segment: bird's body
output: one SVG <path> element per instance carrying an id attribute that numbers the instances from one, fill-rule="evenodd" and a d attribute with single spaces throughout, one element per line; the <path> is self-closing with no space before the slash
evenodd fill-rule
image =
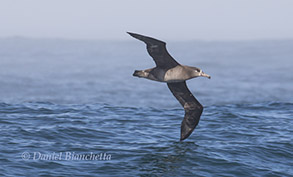
<path id="1" fill-rule="evenodd" d="M 195 73 L 194 72 L 195 67 L 180 65 L 178 65 L 174 67 L 169 69 L 168 70 L 157 67 L 139 71 L 137 70 L 135 71 L 134 76 L 141 77 L 156 81 L 170 83 L 177 82 L 181 82 L 200 76 Z"/>
<path id="2" fill-rule="evenodd" d="M 166 48 L 166 43 L 162 41 L 149 37 L 133 33 L 128 32 L 131 36 L 142 41 L 146 43 L 148 53 L 154 60 L 156 64 L 156 67 L 144 70 L 136 70 L 133 74 L 133 76 L 140 77 L 156 81 L 163 82 L 167 83 L 168 87 L 183 107 L 185 111 L 185 116 L 182 122 L 181 127 L 181 136 L 180 140 L 184 140 L 191 134 L 198 123 L 203 110 L 203 106 L 198 102 L 189 90 L 186 85 L 186 80 L 197 77 L 206 77 L 210 78 L 210 76 L 206 74 L 200 69 L 196 67 L 181 65 L 175 60 L 172 57 L 168 52 Z"/>

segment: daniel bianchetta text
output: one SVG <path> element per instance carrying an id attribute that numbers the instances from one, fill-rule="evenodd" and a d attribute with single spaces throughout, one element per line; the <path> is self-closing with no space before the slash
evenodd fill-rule
<path id="1" fill-rule="evenodd" d="M 54 161 L 58 161 L 62 160 L 71 161 L 107 161 L 111 160 L 111 154 L 105 153 L 92 153 L 94 152 L 86 153 L 66 152 L 54 152 L 50 153 L 32 152 L 24 152 L 21 154 L 21 158 L 24 160 L 35 160 Z"/>

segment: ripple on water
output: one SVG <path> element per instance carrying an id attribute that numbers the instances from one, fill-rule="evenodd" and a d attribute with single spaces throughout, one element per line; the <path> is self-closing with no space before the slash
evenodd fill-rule
<path id="1" fill-rule="evenodd" d="M 105 104 L 61 105 L 43 102 L 31 102 L 20 104 L 12 104 L 0 103 L 0 127 L 2 131 L 1 142 L 6 142 L 1 144 L 0 173 L 7 176 L 12 175 L 44 174 L 68 175 L 72 174 L 89 176 L 99 174 L 133 176 L 157 175 L 159 176 L 190 175 L 207 176 L 215 174 L 226 176 L 261 176 L 265 175 L 288 176 L 293 173 L 291 168 L 293 156 L 292 149 L 292 103 L 271 102 L 267 103 L 247 104 L 215 105 L 206 107 L 204 111 L 199 124 L 190 138 L 183 142 L 179 142 L 180 126 L 184 114 L 183 109 L 127 107 L 119 107 Z M 20 154 L 26 151 L 31 153 L 36 152 L 46 153 L 71 152 L 84 154 L 95 153 L 109 153 L 112 157 L 110 161 L 66 161 L 22 160 Z M 90 170 L 84 172 L 85 168 Z"/>

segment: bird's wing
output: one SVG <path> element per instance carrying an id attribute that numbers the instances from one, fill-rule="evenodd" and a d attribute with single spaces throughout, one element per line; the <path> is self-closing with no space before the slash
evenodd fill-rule
<path id="1" fill-rule="evenodd" d="M 153 59 L 155 62 L 157 67 L 164 69 L 170 69 L 180 64 L 175 60 L 172 57 L 168 52 L 166 48 L 166 43 L 162 41 L 149 37 L 138 34 L 127 32 L 130 35 L 135 38 L 144 42 L 147 46 L 147 50 L 149 54 Z"/>
<path id="2" fill-rule="evenodd" d="M 181 136 L 180 140 L 184 140 L 184 139 L 188 138 L 198 124 L 203 110 L 203 106 L 199 103 L 189 90 L 187 87 L 185 80 L 184 82 L 168 83 L 167 84 L 169 88 L 173 94 L 183 107 L 185 111 L 185 115 L 183 120 L 181 124 Z"/>

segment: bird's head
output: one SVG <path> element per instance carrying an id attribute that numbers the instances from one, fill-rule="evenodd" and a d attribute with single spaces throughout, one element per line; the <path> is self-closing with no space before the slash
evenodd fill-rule
<path id="1" fill-rule="evenodd" d="M 194 78 L 195 77 L 206 77 L 210 79 L 211 79 L 211 76 L 205 73 L 200 69 L 196 67 L 192 67 L 193 71 Z"/>

